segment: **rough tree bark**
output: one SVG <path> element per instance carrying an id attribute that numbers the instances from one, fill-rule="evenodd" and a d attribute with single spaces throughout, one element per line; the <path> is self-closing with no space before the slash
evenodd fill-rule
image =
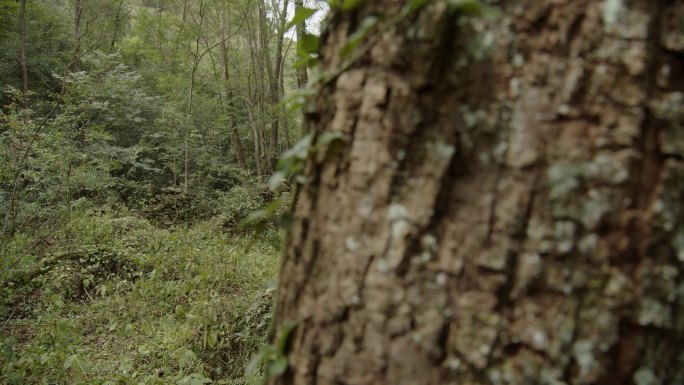
<path id="1" fill-rule="evenodd" d="M 396 16 L 407 1 L 374 0 L 333 16 L 321 52 L 322 70 L 330 75 L 346 65 L 340 49 L 368 14 L 381 20 L 362 43 L 351 66 L 321 86 L 316 99 L 317 111 L 306 116 L 317 137 L 329 132 L 344 134 L 347 140 L 318 147 L 305 166 L 306 183 L 300 187 L 280 277 L 275 330 L 277 339 L 287 321 L 299 321 L 286 347 L 289 369 L 270 384 L 684 384 L 684 137 L 682 133 L 684 88 L 684 1 L 622 0 L 514 0 L 501 2 L 501 14 L 494 18 L 463 18 L 444 1 L 433 1 L 398 22 Z"/>

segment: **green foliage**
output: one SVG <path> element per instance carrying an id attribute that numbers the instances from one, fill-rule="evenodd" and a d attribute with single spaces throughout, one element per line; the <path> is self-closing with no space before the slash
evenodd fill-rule
<path id="1" fill-rule="evenodd" d="M 222 195 L 220 199 L 221 211 L 218 217 L 221 221 L 221 225 L 230 228 L 234 228 L 247 218 L 254 212 L 263 208 L 267 193 L 255 186 L 240 186 L 232 189 L 228 192 Z"/>
<path id="2" fill-rule="evenodd" d="M 59 82 L 52 76 L 52 72 L 63 73 L 71 53 L 71 28 L 63 21 L 68 18 L 67 11 L 56 2 L 38 1 L 27 1 L 26 10 L 27 16 L 27 40 L 31 42 L 31 47 L 27 54 L 30 68 L 30 88 L 44 98 L 47 90 L 56 90 L 59 86 Z M 17 53 L 19 52 L 19 39 L 18 14 L 19 2 L 14 0 L 0 0 L 0 46 L 0 85 L 21 88 L 21 78 L 18 71 Z M 0 95 L 0 108 L 10 102 L 6 95 Z"/>
<path id="3" fill-rule="evenodd" d="M 84 0 L 77 43 L 74 33 L 74 2 L 37 0 L 27 2 L 29 102 L 25 107 L 17 55 L 19 50 L 18 1 L 0 1 L 0 191 L 0 383 L 153 384 L 256 383 L 260 376 L 244 377 L 244 368 L 250 357 L 263 348 L 271 315 L 273 290 L 265 287 L 275 277 L 280 234 L 271 223 L 288 209 L 289 193 L 269 190 L 266 184 L 268 169 L 256 170 L 257 156 L 266 164 L 284 151 L 282 135 L 278 146 L 271 142 L 269 128 L 275 116 L 290 129 L 289 141 L 295 142 L 300 133 L 295 114 L 281 114 L 282 105 L 271 100 L 264 67 L 274 62 L 275 36 L 282 27 L 273 4 L 261 3 L 268 16 L 263 18 L 251 1 L 232 0 L 228 3 L 205 1 L 201 14 L 198 2 L 189 2 L 185 8 L 173 2 Z M 309 60 L 315 60 L 319 38 L 310 34 L 298 44 Z M 238 164 L 231 140 L 234 136 L 242 142 L 246 165 Z M 289 69 L 297 52 L 285 38 L 285 64 Z M 243 227 L 253 213 L 266 210 L 272 216 Z M 296 87 L 294 74 L 287 70 L 282 83 L 285 91 Z M 220 19 L 226 23 L 226 52 L 220 50 Z M 314 10 L 302 10 L 293 22 L 310 17 Z M 260 150 L 252 145 L 260 136 L 264 137 Z"/>
<path id="4" fill-rule="evenodd" d="M 344 11 L 348 11 L 353 9 L 360 5 L 362 2 L 362 0 L 343 0 L 341 5 L 341 9 Z"/>
<path id="5" fill-rule="evenodd" d="M 302 183 L 305 182 L 302 175 L 300 175 L 306 161 L 311 154 L 321 151 L 326 151 L 336 143 L 343 142 L 347 139 L 342 133 L 336 132 L 325 132 L 317 136 L 312 132 L 305 136 L 289 150 L 284 153 L 277 165 L 277 170 L 271 177 L 269 183 L 270 188 L 274 190 L 278 188 L 287 178 L 292 177 L 298 182 Z M 313 142 L 315 137 L 315 145 Z"/>
<path id="6" fill-rule="evenodd" d="M 101 128 L 112 135 L 116 144 L 127 147 L 138 143 L 145 132 L 154 132 L 156 128 L 153 124 L 159 117 L 162 107 L 160 98 L 148 95 L 143 89 L 142 77 L 129 67 L 121 63 L 119 55 L 96 52 L 85 59 L 83 63 L 89 70 L 69 74 L 64 80 L 68 91 L 64 97 L 65 110 L 54 123 L 64 126 L 70 125 L 76 130 L 94 128 Z"/>
<path id="7" fill-rule="evenodd" d="M 286 322 L 279 334 L 278 339 L 275 344 L 267 346 L 252 358 L 246 369 L 247 375 L 251 375 L 263 366 L 263 372 L 268 377 L 274 377 L 282 375 L 287 369 L 289 364 L 285 353 L 291 334 L 299 323 L 294 321 Z"/>
<path id="8" fill-rule="evenodd" d="M 342 49 L 341 54 L 344 57 L 348 56 L 366 37 L 371 29 L 377 24 L 378 20 L 375 16 L 368 16 L 363 19 L 358 29 L 348 37 L 346 42 Z"/>
<path id="9" fill-rule="evenodd" d="M 289 30 L 296 25 L 301 23 L 305 21 L 315 14 L 318 11 L 315 9 L 305 7 L 297 8 L 293 17 L 287 24 L 285 28 L 286 31 Z"/>
<path id="10" fill-rule="evenodd" d="M 70 222 L 58 231 L 40 254 L 32 255 L 22 269 L 1 277 L 2 287 L 0 321 L 5 325 L 0 343 L 2 352 L 0 383 L 13 383 L 136 384 L 201 383 L 211 379 L 215 383 L 245 383 L 251 379 L 243 377 L 243 369 L 250 358 L 263 348 L 271 314 L 272 292 L 266 285 L 275 275 L 277 264 L 276 248 L 261 239 L 236 239 L 221 235 L 212 222 L 205 222 L 190 228 L 159 229 L 140 217 L 97 213 L 91 210 L 74 212 Z M 22 243 L 21 238 L 10 242 Z"/>

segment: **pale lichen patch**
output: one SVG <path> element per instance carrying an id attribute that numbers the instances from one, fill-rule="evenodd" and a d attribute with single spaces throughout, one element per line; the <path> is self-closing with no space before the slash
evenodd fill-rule
<path id="1" fill-rule="evenodd" d="M 624 15 L 626 11 L 624 0 L 604 0 L 602 4 L 601 11 L 602 20 L 607 30 L 611 30 Z"/>

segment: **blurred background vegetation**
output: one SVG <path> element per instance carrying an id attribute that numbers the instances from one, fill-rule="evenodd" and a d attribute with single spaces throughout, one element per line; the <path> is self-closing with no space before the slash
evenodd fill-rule
<path id="1" fill-rule="evenodd" d="M 300 113 L 284 101 L 297 99 L 307 71 L 293 66 L 298 60 L 295 28 L 285 29 L 296 8 L 321 4 L 283 0 L 0 0 L 0 326 L 0 384 L 158 384 L 249 383 L 258 381 L 260 375 L 244 376 L 245 365 L 264 344 L 270 317 L 273 285 L 277 270 L 280 233 L 275 226 L 239 225 L 274 199 L 286 206 L 289 194 L 270 190 L 267 182 L 280 155 L 302 136 Z"/>

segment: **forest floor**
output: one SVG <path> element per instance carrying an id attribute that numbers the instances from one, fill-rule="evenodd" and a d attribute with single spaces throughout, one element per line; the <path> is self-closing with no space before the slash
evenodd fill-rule
<path id="1" fill-rule="evenodd" d="M 258 376 L 246 376 L 244 370 L 249 361 L 264 345 L 270 322 L 274 280 L 277 275 L 279 235 L 275 229 L 264 233 L 232 235 L 210 220 L 190 226 L 179 225 L 162 228 L 134 214 L 106 213 L 95 210 L 75 211 L 64 226 L 44 238 L 19 234 L 0 248 L 3 254 L 20 256 L 19 267 L 0 275 L 0 383 L 17 384 L 250 384 L 259 382 Z"/>

